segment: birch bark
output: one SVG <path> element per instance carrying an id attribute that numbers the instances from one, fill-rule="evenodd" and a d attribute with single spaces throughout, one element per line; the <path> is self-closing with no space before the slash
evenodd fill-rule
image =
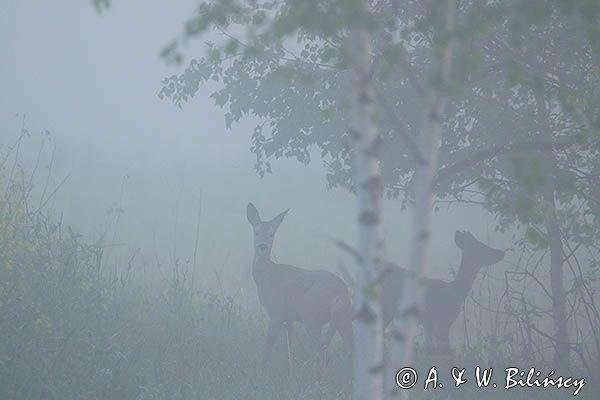
<path id="1" fill-rule="evenodd" d="M 357 27 L 352 29 L 348 37 L 348 50 L 353 63 L 356 80 L 354 123 L 350 131 L 354 144 L 354 163 L 355 187 L 358 203 L 358 246 L 360 267 L 356 281 L 354 304 L 356 316 L 354 331 L 354 375 L 353 386 L 354 400 L 381 400 L 383 396 L 383 325 L 381 301 L 381 287 L 379 274 L 384 242 L 382 224 L 382 181 L 379 163 L 381 140 L 377 130 L 372 67 L 371 35 L 365 27 Z"/>
<path id="2" fill-rule="evenodd" d="M 436 33 L 441 47 L 439 57 L 434 53 L 434 66 L 439 77 L 439 87 L 433 87 L 428 96 L 428 110 L 418 142 L 419 152 L 425 160 L 424 164 L 417 167 L 415 180 L 416 184 L 415 207 L 413 212 L 410 262 L 409 269 L 412 269 L 414 278 L 408 278 L 404 284 L 403 291 L 392 329 L 400 339 L 393 341 L 390 353 L 391 361 L 387 366 L 388 372 L 394 372 L 395 383 L 395 370 L 404 367 L 410 367 L 413 360 L 413 346 L 417 331 L 419 314 L 423 308 L 424 289 L 423 282 L 428 273 L 431 257 L 431 231 L 432 209 L 435 196 L 435 183 L 437 178 L 439 149 L 446 102 L 446 91 L 450 78 L 452 54 L 452 32 L 454 28 L 456 8 L 456 0 L 446 0 L 442 12 L 441 25 Z M 389 395 L 405 400 L 410 397 L 410 391 L 396 388 Z"/>

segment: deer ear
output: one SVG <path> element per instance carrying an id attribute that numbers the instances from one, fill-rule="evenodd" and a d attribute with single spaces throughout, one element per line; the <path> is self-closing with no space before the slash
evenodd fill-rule
<path id="1" fill-rule="evenodd" d="M 251 225 L 254 226 L 261 222 L 259 214 L 256 208 L 252 203 L 248 203 L 247 208 L 247 218 Z"/>
<path id="2" fill-rule="evenodd" d="M 272 224 L 277 228 L 282 222 L 284 218 L 289 211 L 290 210 L 288 207 L 288 209 L 284 211 L 272 219 L 270 222 Z"/>

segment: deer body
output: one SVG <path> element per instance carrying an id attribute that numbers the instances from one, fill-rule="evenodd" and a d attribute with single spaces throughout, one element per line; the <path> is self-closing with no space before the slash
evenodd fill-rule
<path id="1" fill-rule="evenodd" d="M 308 270 L 289 265 L 274 263 L 271 259 L 271 251 L 275 232 L 288 211 L 283 212 L 270 221 L 265 222 L 261 220 L 255 207 L 250 203 L 247 208 L 247 217 L 254 230 L 254 249 L 255 253 L 252 268 L 252 273 L 257 289 L 260 302 L 269 315 L 269 325 L 263 355 L 263 363 L 266 363 L 275 342 L 284 327 L 287 327 L 289 341 L 294 322 L 301 322 L 321 346 L 325 347 L 337 331 L 341 336 L 345 346 L 350 348 L 352 337 L 352 310 L 349 293 L 344 281 L 330 272 L 322 270 Z M 329 322 L 329 328 L 324 338 L 322 336 L 322 329 Z M 288 340 L 288 352 L 290 344 Z"/>
<path id="2" fill-rule="evenodd" d="M 419 318 L 425 334 L 425 345 L 428 350 L 447 352 L 450 348 L 449 341 L 449 331 L 451 326 L 455 321 L 479 271 L 482 267 L 496 264 L 504 258 L 504 251 L 489 247 L 475 239 L 469 232 L 463 232 L 455 231 L 455 242 L 462 252 L 461 263 L 456 277 L 449 282 L 438 279 L 427 278 L 423 281 L 425 286 L 424 303 Z M 382 295 L 384 323 L 387 326 L 394 316 L 401 296 L 401 289 L 404 282 L 410 272 L 392 263 L 387 263 L 386 266 L 389 270 L 389 274 L 382 284 Z"/>
<path id="3" fill-rule="evenodd" d="M 331 316 L 326 311 L 334 312 L 338 305 L 342 305 L 347 299 L 347 290 L 344 283 L 331 273 L 327 271 L 307 270 L 284 264 L 277 264 L 269 260 L 259 260 L 255 258 L 253 265 L 253 277 L 257 287 L 259 299 L 271 319 L 282 323 L 297 322 L 303 322 L 310 332 L 320 331 L 324 324 L 331 321 Z M 320 308 L 322 312 L 317 312 Z"/>

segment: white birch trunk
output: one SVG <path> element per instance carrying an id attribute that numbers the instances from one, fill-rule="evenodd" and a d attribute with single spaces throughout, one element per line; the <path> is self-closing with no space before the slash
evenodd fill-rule
<path id="1" fill-rule="evenodd" d="M 446 36 L 438 66 L 434 65 L 438 70 L 442 87 L 431 91 L 423 130 L 419 138 L 418 146 L 421 156 L 426 160 L 426 164 L 416 168 L 416 189 L 415 206 L 412 223 L 411 252 L 409 269 L 413 270 L 415 278 L 409 278 L 405 283 L 397 315 L 393 322 L 393 330 L 402 334 L 402 340 L 394 340 L 390 354 L 392 362 L 388 365 L 389 375 L 395 386 L 395 374 L 398 369 L 412 366 L 414 338 L 416 337 L 418 326 L 418 317 L 423 308 L 424 289 L 423 278 L 428 275 L 431 257 L 431 229 L 432 211 L 435 194 L 434 186 L 438 170 L 438 157 L 445 106 L 445 86 L 449 81 L 451 69 L 452 47 L 452 40 L 448 38 L 448 33 L 454 29 L 454 21 L 456 9 L 456 0 L 446 0 L 443 12 L 443 21 L 442 34 Z M 390 395 L 394 397 L 398 396 L 405 400 L 409 398 L 410 391 L 397 388 Z"/>
<path id="2" fill-rule="evenodd" d="M 354 375 L 353 386 L 354 400 L 383 400 L 383 325 L 381 301 L 381 285 L 379 279 L 379 266 L 382 259 L 383 243 L 382 215 L 381 211 L 382 185 L 378 156 L 381 138 L 378 134 L 375 118 L 375 108 L 374 90 L 371 69 L 372 60 L 371 49 L 371 37 L 368 31 L 362 28 L 354 28 L 350 33 L 348 40 L 348 48 L 353 64 L 357 80 L 354 116 L 354 125 L 350 130 L 355 144 L 354 173 L 358 205 L 358 216 L 359 232 L 358 245 L 360 266 L 355 288 L 354 305 L 357 317 L 354 329 Z"/>

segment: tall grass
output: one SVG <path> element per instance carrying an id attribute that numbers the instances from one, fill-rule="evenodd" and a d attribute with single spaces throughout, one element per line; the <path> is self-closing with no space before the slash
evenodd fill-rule
<path id="1" fill-rule="evenodd" d="M 287 372 L 283 342 L 278 343 L 271 365 L 265 370 L 258 367 L 264 338 L 265 316 L 260 310 L 247 308 L 240 299 L 195 290 L 177 263 L 155 267 L 164 280 L 158 289 L 145 288 L 130 279 L 128 265 L 123 266 L 124 274 L 117 275 L 106 267 L 103 259 L 104 247 L 89 243 L 46 209 L 33 209 L 30 198 L 31 186 L 28 173 L 18 168 L 0 170 L 0 369 L 0 399 L 298 399 L 335 398 L 348 393 L 347 375 L 348 356 L 335 354 L 339 342 L 334 345 L 324 383 L 315 384 L 315 359 L 301 331 L 298 335 L 295 367 L 291 374 Z"/>

